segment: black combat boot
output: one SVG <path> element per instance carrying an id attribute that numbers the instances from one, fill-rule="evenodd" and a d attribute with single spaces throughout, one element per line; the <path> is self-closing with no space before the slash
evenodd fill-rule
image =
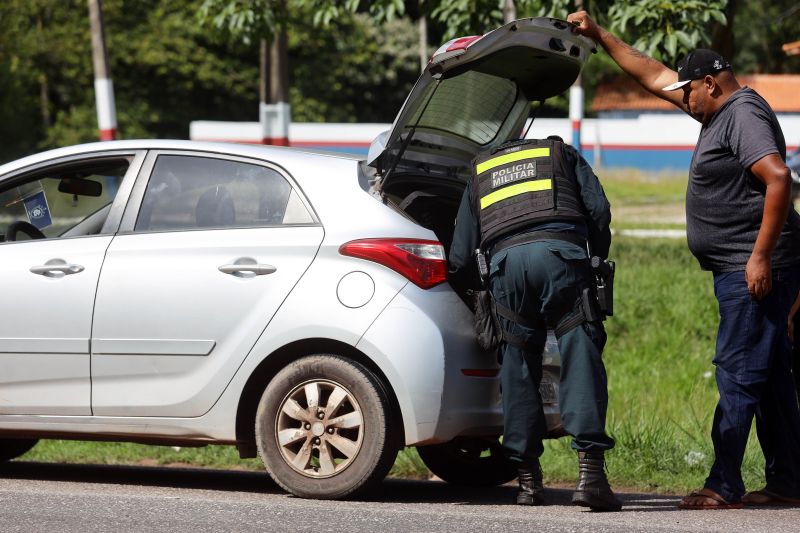
<path id="1" fill-rule="evenodd" d="M 519 490 L 517 496 L 517 504 L 522 505 L 540 505 L 544 503 L 544 499 L 543 474 L 538 460 L 528 463 L 523 463 L 518 470 L 518 474 Z"/>
<path id="2" fill-rule="evenodd" d="M 617 511 L 621 510 L 622 505 L 612 492 L 604 470 L 604 452 L 579 452 L 579 477 L 576 489 L 573 495 L 572 503 L 580 506 L 589 507 L 594 511 Z"/>

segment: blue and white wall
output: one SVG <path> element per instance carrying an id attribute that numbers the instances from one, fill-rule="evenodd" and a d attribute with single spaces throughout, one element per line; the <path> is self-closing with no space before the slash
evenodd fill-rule
<path id="1" fill-rule="evenodd" d="M 686 115 L 675 113 L 653 113 L 625 118 L 583 119 L 581 133 L 583 155 L 596 167 L 625 167 L 646 170 L 666 170 L 687 171 L 701 125 Z M 291 123 L 289 127 L 289 142 L 293 146 L 359 154 L 366 156 L 371 141 L 380 133 L 390 128 L 391 124 L 349 124 Z M 193 121 L 190 127 L 190 139 L 251 143 L 260 143 L 262 130 L 257 122 L 235 122 Z M 569 119 L 540 119 L 535 121 L 528 135 L 533 138 L 559 135 L 569 143 L 572 137 L 572 127 Z M 789 152 L 796 149 L 800 140 L 800 114 L 786 114 L 779 117 Z"/>

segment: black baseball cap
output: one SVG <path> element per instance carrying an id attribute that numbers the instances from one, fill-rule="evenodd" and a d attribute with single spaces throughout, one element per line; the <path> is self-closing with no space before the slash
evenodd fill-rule
<path id="1" fill-rule="evenodd" d="M 703 78 L 707 75 L 732 68 L 730 64 L 721 55 L 714 51 L 709 49 L 696 49 L 680 60 L 677 65 L 678 77 L 678 81 L 663 88 L 664 91 L 671 91 L 682 87 L 694 79 L 699 79 Z"/>

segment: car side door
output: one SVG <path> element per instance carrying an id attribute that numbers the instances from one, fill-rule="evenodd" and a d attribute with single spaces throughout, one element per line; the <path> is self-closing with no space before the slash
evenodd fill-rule
<path id="1" fill-rule="evenodd" d="M 91 387 L 90 374 L 90 336 L 95 292 L 105 253 L 120 222 L 126 199 L 146 152 L 135 151 L 126 153 L 114 152 L 64 157 L 0 178 L 0 295 L 0 415 L 89 415 Z"/>
<path id="2" fill-rule="evenodd" d="M 281 167 L 260 161 L 197 152 L 161 151 L 149 154 L 118 233 L 110 245 L 99 282 L 92 337 L 92 408 L 95 415 L 195 417 L 203 414 L 214 404 L 284 299 L 310 265 L 323 239 L 323 229 L 292 178 Z"/>

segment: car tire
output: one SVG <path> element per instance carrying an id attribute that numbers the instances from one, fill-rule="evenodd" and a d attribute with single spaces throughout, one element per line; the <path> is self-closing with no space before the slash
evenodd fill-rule
<path id="1" fill-rule="evenodd" d="M 364 493 L 386 476 L 394 462 L 399 448 L 388 399 L 378 379 L 362 365 L 335 355 L 322 354 L 304 357 L 288 365 L 271 380 L 261 398 L 256 415 L 256 442 L 259 454 L 267 470 L 278 485 L 296 496 L 317 499 L 342 499 Z"/>
<path id="2" fill-rule="evenodd" d="M 504 484 L 516 478 L 518 474 L 516 464 L 507 458 L 497 437 L 462 437 L 443 444 L 416 447 L 422 460 L 432 473 L 448 483 L 467 486 L 486 487 Z"/>
<path id="3" fill-rule="evenodd" d="M 3 463 L 21 456 L 28 452 L 30 450 L 38 443 L 38 439 L 0 439 L 0 463 Z"/>

